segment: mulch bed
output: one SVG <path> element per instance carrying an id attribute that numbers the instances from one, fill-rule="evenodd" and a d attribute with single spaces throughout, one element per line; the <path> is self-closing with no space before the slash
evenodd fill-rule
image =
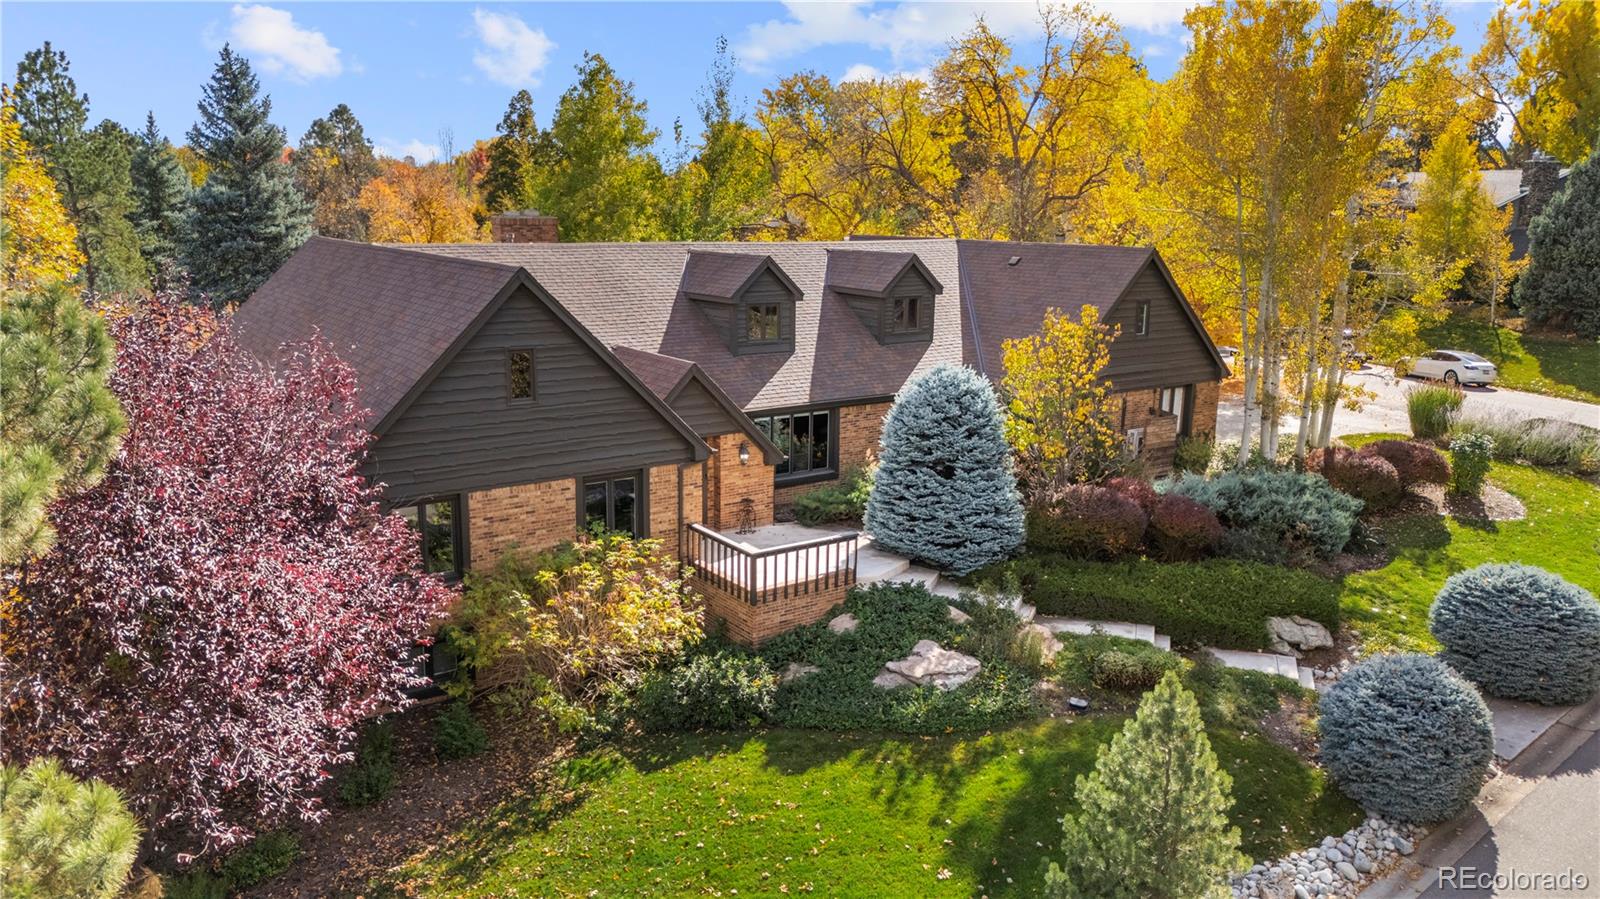
<path id="1" fill-rule="evenodd" d="M 537 790 L 557 764 L 572 755 L 572 742 L 521 721 L 504 721 L 485 710 L 477 710 L 490 737 L 490 749 L 478 757 L 442 762 L 433 753 L 431 721 L 442 705 L 407 712 L 396 722 L 397 782 L 392 794 L 375 805 L 349 809 L 330 799 L 331 814 L 321 823 L 300 828 L 301 856 L 289 871 L 248 893 L 253 897 L 359 896 L 370 879 L 433 845 L 470 819 L 478 817 L 518 794 Z"/>
<path id="2" fill-rule="evenodd" d="M 1484 521 L 1507 521 L 1524 519 L 1527 513 L 1524 504 L 1515 496 L 1491 484 L 1485 484 L 1480 497 L 1469 497 L 1447 492 L 1444 486 L 1435 484 L 1421 484 L 1412 486 L 1401 506 L 1394 514 L 1433 514 L 1461 519 Z"/>

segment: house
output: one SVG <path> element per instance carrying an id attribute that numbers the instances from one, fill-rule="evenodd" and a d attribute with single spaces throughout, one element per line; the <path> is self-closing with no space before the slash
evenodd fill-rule
<path id="1" fill-rule="evenodd" d="M 284 342 L 320 332 L 357 372 L 374 434 L 368 474 L 386 485 L 387 500 L 416 523 L 427 569 L 448 576 L 491 564 L 513 546 L 542 549 L 595 524 L 659 538 L 695 568 L 697 584 L 733 636 L 751 643 L 822 615 L 853 582 L 855 542 L 850 534 L 797 546 L 758 549 L 730 532 L 769 524 L 794 497 L 874 458 L 884 413 L 906 381 L 942 363 L 966 364 L 999 381 L 1003 341 L 1036 332 L 1047 309 L 1093 305 L 1119 328 L 1106 373 L 1117 390 L 1119 425 L 1151 469 L 1169 468 L 1179 435 L 1212 432 L 1224 363 L 1159 256 L 1152 249 L 936 239 L 888 239 L 814 243 L 566 244 L 554 242 L 556 223 L 527 212 L 494 223 L 498 243 L 382 247 L 314 237 L 235 313 L 241 341 L 269 361 Z"/>
<path id="2" fill-rule="evenodd" d="M 1496 209 L 1502 211 L 1510 207 L 1513 211 L 1506 229 L 1512 245 L 1511 259 L 1516 260 L 1526 255 L 1529 244 L 1528 228 L 1532 220 L 1565 185 L 1570 169 L 1562 167 L 1560 162 L 1542 153 L 1537 153 L 1520 169 L 1484 169 L 1480 173 L 1483 191 L 1489 195 Z M 1408 211 L 1415 209 L 1419 191 L 1427 179 L 1423 172 L 1409 172 L 1402 176 L 1398 201 L 1401 207 Z"/>

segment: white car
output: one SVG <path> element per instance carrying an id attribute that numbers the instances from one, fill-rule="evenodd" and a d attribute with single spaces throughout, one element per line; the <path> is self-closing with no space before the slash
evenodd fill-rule
<path id="1" fill-rule="evenodd" d="M 1413 360 L 1410 372 L 1414 376 L 1441 380 L 1451 384 L 1463 384 L 1486 385 L 1494 382 L 1497 374 L 1494 364 L 1479 355 L 1459 350 L 1435 350 Z"/>

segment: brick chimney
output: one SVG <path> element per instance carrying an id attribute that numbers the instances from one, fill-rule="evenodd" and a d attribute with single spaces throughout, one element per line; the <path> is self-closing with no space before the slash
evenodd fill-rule
<path id="1" fill-rule="evenodd" d="M 558 219 L 531 209 L 498 213 L 491 216 L 491 233 L 493 242 L 510 243 L 558 243 Z"/>
<path id="2" fill-rule="evenodd" d="M 1561 162 L 1540 151 L 1536 151 L 1530 159 L 1523 164 L 1521 186 L 1525 194 L 1517 210 L 1515 226 L 1527 227 L 1533 217 L 1539 214 L 1557 191 Z"/>

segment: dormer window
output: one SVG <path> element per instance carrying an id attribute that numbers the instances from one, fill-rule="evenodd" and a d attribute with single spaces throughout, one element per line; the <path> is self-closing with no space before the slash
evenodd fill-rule
<path id="1" fill-rule="evenodd" d="M 889 332 L 899 334 L 913 332 L 920 328 L 920 317 L 919 312 L 922 298 L 918 296 L 894 297 L 892 312 L 889 324 Z"/>
<path id="2" fill-rule="evenodd" d="M 802 292 L 770 256 L 749 253 L 693 251 L 689 253 L 680 284 L 680 294 L 693 301 L 735 354 L 793 352 L 795 303 L 802 299 Z"/>
<path id="3" fill-rule="evenodd" d="M 513 402 L 531 402 L 534 397 L 533 351 L 529 349 L 513 349 L 508 352 L 506 362 L 508 399 Z"/>
<path id="4" fill-rule="evenodd" d="M 841 249 L 829 251 L 827 287 L 837 294 L 881 344 L 928 342 L 932 340 L 935 315 L 935 298 L 944 288 L 914 253 Z"/>
<path id="5" fill-rule="evenodd" d="M 781 340 L 781 304 L 753 304 L 746 306 L 745 327 L 745 339 L 751 343 L 774 342 Z"/>

